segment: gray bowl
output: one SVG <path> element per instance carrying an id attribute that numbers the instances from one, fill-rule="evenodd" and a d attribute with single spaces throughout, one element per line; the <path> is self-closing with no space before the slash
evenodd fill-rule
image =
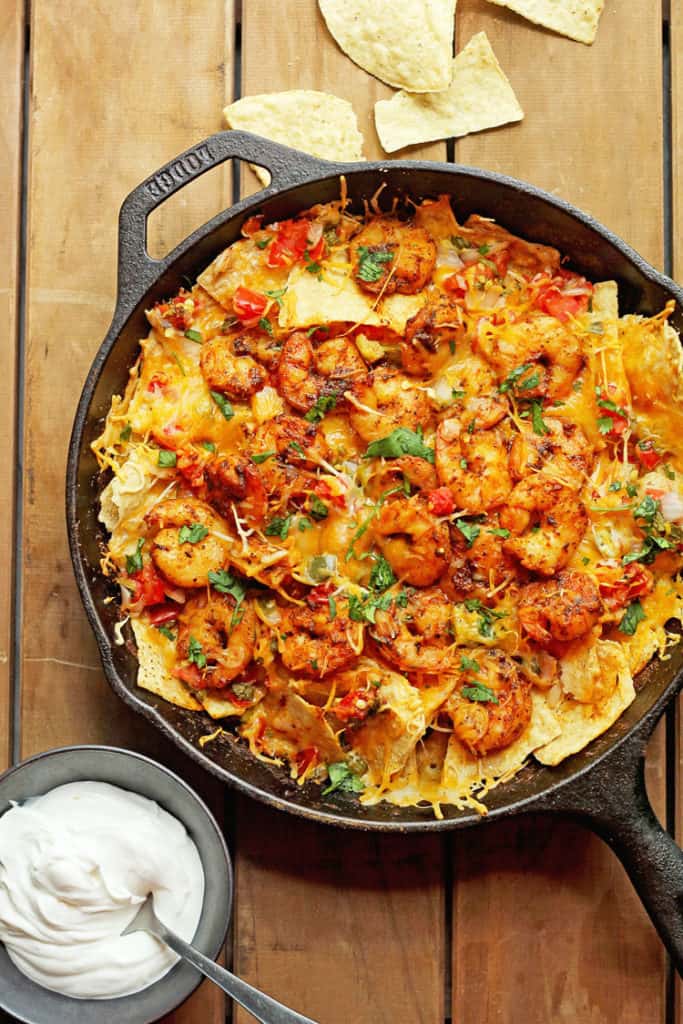
<path id="1" fill-rule="evenodd" d="M 68 783 L 89 780 L 109 783 L 152 799 L 182 823 L 197 847 L 205 874 L 204 902 L 193 944 L 208 956 L 215 959 L 224 942 L 230 917 L 233 885 L 230 857 L 217 823 L 204 803 L 180 778 L 161 765 L 137 753 L 104 746 L 78 746 L 55 749 L 38 755 L 0 775 L 0 816 L 10 808 L 10 801 L 23 801 Z M 138 1024 L 150 1024 L 177 1008 L 198 986 L 202 976 L 190 965 L 180 962 L 168 974 L 141 992 L 111 1000 L 83 1000 L 70 998 L 40 987 L 16 968 L 0 943 L 0 1008 L 25 1024 Z"/>

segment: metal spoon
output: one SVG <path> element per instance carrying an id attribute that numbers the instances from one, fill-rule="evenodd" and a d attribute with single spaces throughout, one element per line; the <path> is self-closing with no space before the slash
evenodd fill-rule
<path id="1" fill-rule="evenodd" d="M 246 983 L 215 963 L 179 937 L 164 925 L 155 915 L 153 903 L 153 895 L 150 893 L 133 920 L 121 934 L 125 935 L 139 931 L 145 931 L 160 939 L 180 956 L 216 984 L 258 1020 L 262 1024 L 316 1024 L 316 1022 L 297 1013 Z"/>

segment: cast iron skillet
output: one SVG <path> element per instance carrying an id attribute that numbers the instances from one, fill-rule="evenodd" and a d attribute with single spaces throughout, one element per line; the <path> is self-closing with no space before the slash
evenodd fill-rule
<path id="1" fill-rule="evenodd" d="M 176 291 L 185 275 L 193 279 L 218 253 L 239 237 L 245 217 L 263 211 L 266 222 L 289 217 L 317 203 L 338 198 L 341 173 L 354 203 L 369 197 L 384 183 L 383 201 L 395 195 L 419 198 L 450 193 L 459 220 L 474 212 L 490 216 L 522 237 L 558 247 L 578 270 L 593 280 L 617 279 L 621 310 L 653 315 L 672 297 L 683 308 L 683 290 L 657 272 L 613 234 L 569 204 L 512 178 L 458 165 L 403 161 L 351 164 L 329 164 L 244 132 L 218 133 L 178 157 L 136 188 L 122 205 L 119 227 L 118 295 L 112 324 L 89 372 L 77 410 L 68 455 L 66 490 L 69 542 L 79 591 L 98 643 L 106 677 L 117 694 L 214 775 L 267 804 L 321 822 L 368 830 L 431 832 L 480 824 L 477 813 L 444 808 L 444 820 L 435 820 L 431 809 L 394 807 L 387 804 L 364 808 L 344 793 L 324 798 L 314 783 L 299 787 L 281 773 L 256 760 L 245 747 L 226 736 L 199 749 L 198 738 L 213 729 L 205 715 L 179 709 L 135 687 L 136 661 L 131 649 L 113 644 L 117 603 L 104 601 L 112 592 L 98 569 L 103 531 L 97 521 L 98 470 L 89 446 L 99 431 L 113 394 L 122 392 L 140 340 L 148 332 L 143 310 Z M 638 697 L 613 728 L 557 768 L 530 766 L 487 796 L 488 821 L 527 811 L 561 813 L 581 820 L 599 834 L 619 855 L 679 971 L 683 972 L 683 856 L 655 818 L 644 785 L 644 748 L 660 716 L 683 682 L 683 649 L 676 647 L 670 661 L 656 661 L 640 675 Z M 229 158 L 248 160 L 271 171 L 272 185 L 255 196 L 243 200 L 199 228 L 163 260 L 151 260 L 146 250 L 146 220 L 151 211 L 188 182 Z M 677 307 L 672 323 L 683 329 L 683 312 Z"/>

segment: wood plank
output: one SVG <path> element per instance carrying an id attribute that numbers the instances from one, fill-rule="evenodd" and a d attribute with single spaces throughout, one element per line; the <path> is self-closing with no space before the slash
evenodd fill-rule
<path id="1" fill-rule="evenodd" d="M 112 695 L 101 674 L 96 651 L 73 581 L 66 542 L 63 508 L 64 458 L 74 410 L 87 368 L 110 320 L 114 299 L 118 209 L 127 192 L 156 167 L 219 127 L 221 107 L 229 99 L 232 79 L 233 4 L 168 0 L 162 5 L 145 0 L 123 17 L 120 9 L 100 0 L 79 0 L 67 6 L 40 0 L 32 5 L 32 87 L 30 121 L 30 231 L 25 450 L 24 557 L 22 711 L 23 754 L 71 742 L 107 742 L 149 751 L 168 762 L 171 751 Z M 226 205 L 226 176 L 214 175 L 193 191 L 193 203 L 179 196 L 154 220 L 152 248 L 172 243 Z M 224 1020 L 223 995 L 207 983 L 185 1007 L 170 1018 L 175 1024 L 218 1024 Z M 199 782 L 204 796 L 217 793 L 203 774 Z M 187 775 L 187 761 L 173 758 Z"/>
<path id="2" fill-rule="evenodd" d="M 4 568 L 5 585 L 0 590 L 0 771 L 8 765 L 10 756 L 11 700 L 10 681 L 12 591 L 11 583 L 14 564 L 13 530 L 14 522 L 15 402 L 16 348 L 18 321 L 18 277 L 19 255 L 23 63 L 24 21 L 22 0 L 8 0 L 0 14 L 0 107 L 5 115 L 0 121 L 0 148 L 6 156 L 0 172 L 0 222 L 4 225 L 0 237 L 0 321 L 6 328 L 5 340 L 0 347 L 0 450 L 4 454 L 0 472 L 0 563 Z"/>
<path id="3" fill-rule="evenodd" d="M 453 1018 L 460 1024 L 482 1024 L 517 1019 L 522 1006 L 527 1024 L 568 1021 L 597 1024 L 615 1021 L 664 1021 L 666 961 L 656 935 L 615 858 L 600 841 L 577 827 L 532 818 L 456 837 L 453 952 Z M 588 48 L 539 29 L 511 13 L 480 0 L 461 0 L 458 26 L 460 47 L 476 31 L 485 30 L 525 109 L 526 119 L 519 125 L 470 137 L 455 144 L 457 161 L 506 172 L 531 181 L 576 203 L 616 230 L 656 265 L 662 265 L 663 249 L 661 45 L 661 7 L 647 0 L 607 4 L 595 45 Z M 661 811 L 664 807 L 665 769 L 662 735 L 650 751 L 649 791 Z M 624 55 L 628 52 L 628 79 L 637 83 L 638 103 L 624 86 Z"/>
<path id="4" fill-rule="evenodd" d="M 444 1017 L 443 857 L 441 840 L 422 837 L 372 837 L 313 826 L 242 800 L 238 801 L 236 868 L 235 971 L 247 980 L 325 1024 L 394 1024 L 397 1020 L 417 1024 L 435 1024 Z M 269 0 L 251 0 L 244 5 L 242 95 L 293 88 L 308 88 L 331 92 L 353 103 L 365 141 L 365 155 L 372 160 L 383 156 L 374 129 L 373 106 L 376 100 L 390 95 L 392 91 L 349 61 L 329 36 L 314 0 L 287 0 L 279 5 L 276 25 Z M 445 144 L 437 144 L 414 154 L 434 159 L 445 159 Z M 248 171 L 243 180 L 247 192 L 259 187 Z M 238 1009 L 235 1017 L 237 1024 L 247 1024 L 249 1016 Z"/>

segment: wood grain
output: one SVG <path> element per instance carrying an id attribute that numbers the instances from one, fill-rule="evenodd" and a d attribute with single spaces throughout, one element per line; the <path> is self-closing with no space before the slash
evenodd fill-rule
<path id="1" fill-rule="evenodd" d="M 23 4 L 20 0 L 9 0 L 0 11 L 0 108 L 4 112 L 0 124 L 0 149 L 5 155 L 0 180 L 0 222 L 3 226 L 0 236 L 0 320 L 6 331 L 0 344 L 0 450 L 4 454 L 0 472 L 0 563 L 3 567 L 4 583 L 0 590 L 0 771 L 8 765 L 10 756 L 11 699 L 10 682 L 12 621 L 12 584 L 14 565 L 13 531 L 14 515 L 15 390 L 18 319 L 18 283 L 20 220 L 20 197 L 24 23 Z"/>
<path id="2" fill-rule="evenodd" d="M 142 0 L 126 10 L 100 0 L 79 0 L 67 5 L 40 0 L 32 5 L 32 83 L 30 117 L 29 289 L 25 403 L 25 455 L 22 734 L 24 754 L 72 742 L 107 742 L 149 751 L 168 762 L 171 751 L 111 694 L 100 671 L 96 650 L 73 581 L 64 528 L 63 493 L 66 447 L 78 395 L 89 364 L 109 322 L 114 302 L 118 207 L 129 190 L 161 164 L 219 127 L 220 112 L 232 85 L 233 3 Z M 167 247 L 226 205 L 227 182 L 215 175 L 194 192 L 191 208 L 180 195 L 155 220 L 153 244 Z M 218 1024 L 224 1020 L 223 995 L 208 985 L 171 1018 L 175 1024 Z M 204 796 L 216 793 L 203 774 L 199 780 Z M 187 776 L 187 762 L 177 757 L 174 761 Z"/>
<path id="3" fill-rule="evenodd" d="M 237 823 L 236 923 L 234 953 L 236 972 L 324 1024 L 435 1024 L 444 1018 L 443 858 L 441 840 L 421 837 L 374 838 L 317 827 L 239 800 Z M 374 130 L 373 103 L 392 91 L 348 60 L 329 35 L 314 0 L 288 0 L 278 5 L 277 22 L 273 22 L 273 5 L 266 0 L 250 0 L 244 6 L 242 95 L 296 88 L 309 88 L 335 93 L 353 104 L 365 142 L 364 153 L 370 160 L 383 156 Z M 415 152 L 432 159 L 445 159 L 445 143 Z M 247 192 L 259 187 L 250 172 L 244 172 L 243 187 Z M 237 1009 L 237 1024 L 247 1024 L 248 1015 Z"/>
<path id="4" fill-rule="evenodd" d="M 460 1024 L 483 1024 L 518 1019 L 522 1006 L 526 1024 L 606 1024 L 610 1022 L 663 1022 L 665 1014 L 666 961 L 657 937 L 616 859 L 598 839 L 577 827 L 535 819 L 496 826 L 456 837 L 453 951 L 453 1018 Z M 458 30 L 460 47 L 476 31 L 485 29 L 526 113 L 523 123 L 456 142 L 457 161 L 509 173 L 544 187 L 588 210 L 660 267 L 663 259 L 661 8 L 650 0 L 607 3 L 596 43 L 589 48 L 537 28 L 517 16 L 479 0 L 460 0 Z M 649 790 L 660 811 L 664 805 L 665 769 L 663 735 L 649 753 Z M 638 103 L 624 83 L 624 54 L 628 54 L 628 79 L 637 84 Z"/>

